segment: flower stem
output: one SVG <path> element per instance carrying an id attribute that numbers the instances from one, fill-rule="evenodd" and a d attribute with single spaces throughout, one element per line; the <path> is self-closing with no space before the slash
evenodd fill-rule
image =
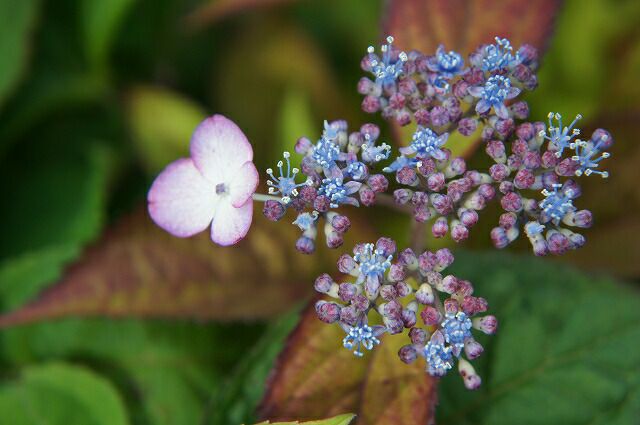
<path id="1" fill-rule="evenodd" d="M 263 194 L 255 193 L 252 196 L 253 200 L 261 202 L 265 202 L 269 200 L 281 201 L 281 198 L 276 196 Z"/>

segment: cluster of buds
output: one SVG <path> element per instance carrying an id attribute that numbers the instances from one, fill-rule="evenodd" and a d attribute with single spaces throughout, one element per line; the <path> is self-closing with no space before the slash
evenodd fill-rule
<path id="1" fill-rule="evenodd" d="M 425 251 L 418 256 L 410 248 L 396 254 L 396 243 L 388 238 L 381 238 L 375 243 L 355 245 L 352 256 L 344 254 L 338 261 L 338 271 L 350 277 L 341 283 L 337 283 L 327 274 L 323 274 L 315 280 L 315 289 L 332 300 L 321 300 L 316 303 L 316 311 L 321 321 L 328 323 L 337 323 L 347 333 L 342 344 L 357 356 L 363 356 L 363 349 L 371 350 L 380 343 L 380 336 L 385 333 L 400 334 L 407 328 L 410 342 L 399 350 L 398 355 L 403 362 L 410 363 L 421 357 L 425 359 L 427 372 L 434 377 L 444 376 L 458 362 L 458 369 L 468 389 L 477 389 L 481 382 L 470 363 L 462 357 L 463 353 L 469 361 L 478 358 L 484 349 L 472 336 L 472 328 L 488 334 L 496 333 L 497 319 L 490 315 L 473 317 L 487 311 L 487 303 L 485 299 L 473 296 L 473 287 L 471 283 L 451 275 L 443 275 L 443 271 L 455 260 L 449 249 L 441 249 L 435 252 Z"/>
<path id="2" fill-rule="evenodd" d="M 373 167 L 379 162 L 388 158 L 392 147 L 384 143 L 375 144 L 380 135 L 380 129 L 375 124 L 364 124 L 359 131 L 348 133 L 346 121 L 334 121 L 330 123 L 325 121 L 323 134 L 316 143 L 305 137 L 299 139 L 295 146 L 296 153 L 303 156 L 299 170 L 290 168 L 289 153 L 285 151 L 286 174 L 281 160 L 278 164 L 280 173 L 278 177 L 274 176 L 272 169 L 266 170 L 271 179 L 267 182 L 270 195 L 277 195 L 281 198 L 267 200 L 262 211 L 269 220 L 277 221 L 284 217 L 287 208 L 291 208 L 297 212 L 297 217 L 293 223 L 301 229 L 302 235 L 298 240 L 296 246 L 299 251 L 306 254 L 314 252 L 320 218 L 324 219 L 324 231 L 327 247 L 336 248 L 342 245 L 344 233 L 348 230 L 351 224 L 347 217 L 332 211 L 343 205 L 358 206 L 370 206 L 375 203 L 376 194 L 387 191 L 388 182 L 384 174 L 373 174 Z M 306 175 L 306 182 L 296 183 L 295 177 L 300 170 Z"/>

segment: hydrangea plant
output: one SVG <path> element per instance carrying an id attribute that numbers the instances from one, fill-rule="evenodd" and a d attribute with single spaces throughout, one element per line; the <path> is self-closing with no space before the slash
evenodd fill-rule
<path id="1" fill-rule="evenodd" d="M 295 248 L 305 255 L 315 252 L 321 230 L 328 248 L 340 248 L 351 225 L 348 207 L 370 207 L 380 204 L 409 214 L 419 232 L 429 222 L 434 238 L 449 236 L 455 243 L 467 239 L 485 207 L 494 200 L 503 210 L 489 236 L 497 248 L 505 248 L 524 232 L 535 255 L 561 254 L 584 245 L 586 240 L 576 229 L 591 227 L 592 213 L 576 206 L 581 190 L 576 178 L 590 175 L 609 176 L 600 166 L 614 140 L 606 130 L 598 129 L 583 140 L 578 126 L 580 114 L 566 127 L 559 113 L 549 112 L 548 123 L 530 120 L 527 102 L 518 98 L 537 86 L 537 51 L 527 44 L 515 50 L 507 39 L 496 37 L 494 44 L 482 45 L 466 59 L 441 45 L 433 55 L 398 50 L 389 36 L 377 55 L 375 47 L 369 47 L 360 67 L 371 76 L 361 78 L 357 89 L 363 96 L 362 109 L 403 126 L 416 125 L 411 139 L 395 153 L 390 145 L 381 141 L 380 127 L 370 122 L 350 131 L 345 120 L 325 121 L 319 137 L 298 139 L 293 148 L 301 159 L 293 168 L 291 153 L 285 152 L 275 168 L 266 169 L 267 194 L 256 193 L 258 179 L 252 148 L 242 131 L 230 120 L 219 115 L 206 119 L 195 131 L 191 141 L 191 157 L 172 162 L 155 180 L 147 197 L 150 216 L 161 227 L 176 236 L 187 237 L 211 227 L 211 240 L 220 245 L 233 245 L 246 236 L 251 226 L 254 201 L 262 202 L 264 216 L 278 222 L 290 211 L 296 216 L 292 223 L 302 231 Z M 314 289 L 324 296 L 314 305 L 320 320 L 344 329 L 343 346 L 359 358 L 381 344 L 381 335 L 407 333 L 408 341 L 397 354 L 406 364 L 422 358 L 428 374 L 439 378 L 456 367 L 468 389 L 477 389 L 482 382 L 470 362 L 482 354 L 483 348 L 474 337 L 474 331 L 493 335 L 499 325 L 495 316 L 488 314 L 488 301 L 474 294 L 473 283 L 445 272 L 455 259 L 449 249 L 425 250 L 421 242 L 400 249 L 392 238 L 381 237 L 374 243 L 360 243 L 338 259 L 338 270 L 347 277 L 336 281 L 327 272 L 315 279 Z M 454 157 L 447 144 L 453 134 L 480 138 L 492 164 L 486 169 L 470 169 L 463 157 Z"/>

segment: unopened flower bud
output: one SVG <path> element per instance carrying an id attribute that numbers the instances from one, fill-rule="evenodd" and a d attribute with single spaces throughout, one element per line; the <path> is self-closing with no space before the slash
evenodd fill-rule
<path id="1" fill-rule="evenodd" d="M 434 237 L 439 238 L 443 237 L 447 234 L 448 230 L 448 223 L 446 218 L 445 217 L 441 217 L 437 219 L 436 219 L 432 227 L 432 233 Z"/>
<path id="2" fill-rule="evenodd" d="M 432 304 L 434 300 L 434 296 L 432 287 L 428 283 L 423 283 L 416 292 L 415 295 L 416 300 L 421 304 Z"/>
<path id="3" fill-rule="evenodd" d="M 495 334 L 498 326 L 498 322 L 495 316 L 491 315 L 489 315 L 482 317 L 477 317 L 472 319 L 472 323 L 474 328 L 479 330 L 488 335 Z"/>
<path id="4" fill-rule="evenodd" d="M 314 287 L 316 291 L 321 293 L 325 293 L 329 292 L 333 283 L 333 279 L 327 274 L 325 273 L 316 278 L 314 285 Z"/>
<path id="5" fill-rule="evenodd" d="M 319 300 L 315 305 L 315 309 L 319 319 L 326 323 L 332 323 L 336 321 L 340 318 L 340 306 L 336 303 Z"/>
<path id="6" fill-rule="evenodd" d="M 417 358 L 417 352 L 413 345 L 406 345 L 402 347 L 398 350 L 398 355 L 401 361 L 407 364 L 410 364 L 414 362 Z"/>
<path id="7" fill-rule="evenodd" d="M 434 326 L 440 323 L 442 317 L 436 308 L 431 306 L 426 306 L 423 310 L 420 315 L 425 325 L 430 326 Z"/>
<path id="8" fill-rule="evenodd" d="M 285 212 L 285 208 L 281 202 L 273 200 L 268 200 L 264 203 L 263 212 L 264 216 L 268 219 L 272 221 L 278 221 L 284 216 Z"/>

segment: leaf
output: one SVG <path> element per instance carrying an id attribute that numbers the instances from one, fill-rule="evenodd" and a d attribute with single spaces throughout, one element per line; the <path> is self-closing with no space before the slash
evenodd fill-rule
<path id="1" fill-rule="evenodd" d="M 2 358 L 5 363 L 17 365 L 39 361 L 66 361 L 89 367 L 112 382 L 125 400 L 133 423 L 164 425 L 201 423 L 204 406 L 209 397 L 223 382 L 224 376 L 251 346 L 253 341 L 261 335 L 262 326 L 236 324 L 227 326 L 179 322 L 93 319 L 68 319 L 54 323 L 42 323 L 8 329 L 1 333 Z"/>
<path id="2" fill-rule="evenodd" d="M 195 29 L 199 29 L 213 24 L 229 16 L 243 12 L 247 10 L 251 10 L 276 6 L 283 4 L 292 3 L 299 0 L 209 0 L 200 6 L 186 17 L 186 24 Z"/>
<path id="3" fill-rule="evenodd" d="M 471 53 L 481 44 L 492 42 L 495 36 L 507 37 L 517 49 L 523 43 L 531 44 L 539 48 L 544 48 L 553 29 L 554 20 L 561 4 L 561 0 L 469 0 L 388 0 L 384 24 L 385 34 L 393 35 L 401 48 L 410 50 L 415 49 L 427 54 L 434 52 L 441 43 L 448 49 L 453 49 L 465 55 Z"/>
<path id="4" fill-rule="evenodd" d="M 23 370 L 19 380 L 4 382 L 0 396 L 0 415 L 4 418 L 11 418 L 11 424 L 15 425 L 39 423 L 73 425 L 93 424 L 98 425 L 124 425 L 129 424 L 123 402 L 110 383 L 87 369 L 62 363 L 50 363 L 45 365 L 32 366 Z"/>
<path id="5" fill-rule="evenodd" d="M 83 32 L 83 39 L 85 46 L 86 55 L 90 64 L 97 69 L 101 70 L 105 67 L 108 57 L 109 49 L 116 34 L 117 29 L 122 22 L 128 10 L 134 4 L 135 0 L 83 0 L 80 5 L 81 11 L 81 25 Z"/>
<path id="6" fill-rule="evenodd" d="M 328 419 L 303 422 L 302 423 L 297 421 L 291 422 L 277 422 L 277 423 L 266 421 L 260 423 L 256 425 L 347 425 L 351 423 L 355 419 L 356 415 L 352 414 L 345 414 L 337 416 Z"/>
<path id="7" fill-rule="evenodd" d="M 378 347 L 360 359 L 340 345 L 345 334 L 339 326 L 328 326 L 318 320 L 312 303 L 303 314 L 300 323 L 292 333 L 277 361 L 259 410 L 261 418 L 273 420 L 302 420 L 334 415 L 346 411 L 354 411 L 358 416 L 359 425 L 380 424 L 403 424 L 430 423 L 433 417 L 436 398 L 436 381 L 424 372 L 424 367 L 418 364 L 406 365 L 397 359 L 397 351 L 404 343 L 402 338 L 383 336 Z"/>
<path id="8" fill-rule="evenodd" d="M 251 320 L 262 319 L 286 311 L 294 304 L 309 295 L 318 268 L 330 258 L 336 259 L 339 252 L 326 253 L 325 249 L 313 256 L 305 256 L 296 252 L 294 247 L 300 231 L 285 222 L 276 224 L 266 220 L 257 205 L 253 225 L 247 238 L 234 247 L 220 247 L 212 243 L 207 232 L 190 239 L 182 239 L 171 236 L 153 224 L 143 211 L 124 219 L 66 273 L 61 282 L 50 288 L 37 299 L 20 309 L 0 317 L 0 327 L 68 316 L 89 315 L 190 318 L 224 320 Z M 347 244 L 367 233 L 366 224 L 354 221 L 354 228 L 347 233 Z"/>
<path id="9" fill-rule="evenodd" d="M 491 307 L 501 322 L 498 334 L 490 339 L 484 338 L 483 343 L 487 349 L 477 368 L 484 381 L 479 392 L 469 393 L 462 389 L 457 377 L 448 377 L 442 380 L 440 406 L 437 423 L 442 425 L 489 424 L 493 425 L 566 423 L 595 425 L 633 423 L 640 409 L 640 352 L 634 349 L 640 335 L 640 312 L 637 308 L 640 297 L 636 291 L 605 278 L 587 275 L 537 259 L 500 254 L 468 254 L 457 256 L 452 272 L 473 282 L 478 293 L 489 300 Z"/>
<path id="10" fill-rule="evenodd" d="M 35 22 L 40 3 L 39 0 L 25 0 L 21 1 L 0 1 L 0 107 L 15 88 L 17 84 L 23 76 L 28 61 L 31 35 Z"/>
<path id="11" fill-rule="evenodd" d="M 135 146 L 148 172 L 154 174 L 179 157 L 188 156 L 190 139 L 194 129 L 207 115 L 204 109 L 189 99 L 170 90 L 152 86 L 139 86 L 131 89 L 126 98 L 127 117 Z"/>

